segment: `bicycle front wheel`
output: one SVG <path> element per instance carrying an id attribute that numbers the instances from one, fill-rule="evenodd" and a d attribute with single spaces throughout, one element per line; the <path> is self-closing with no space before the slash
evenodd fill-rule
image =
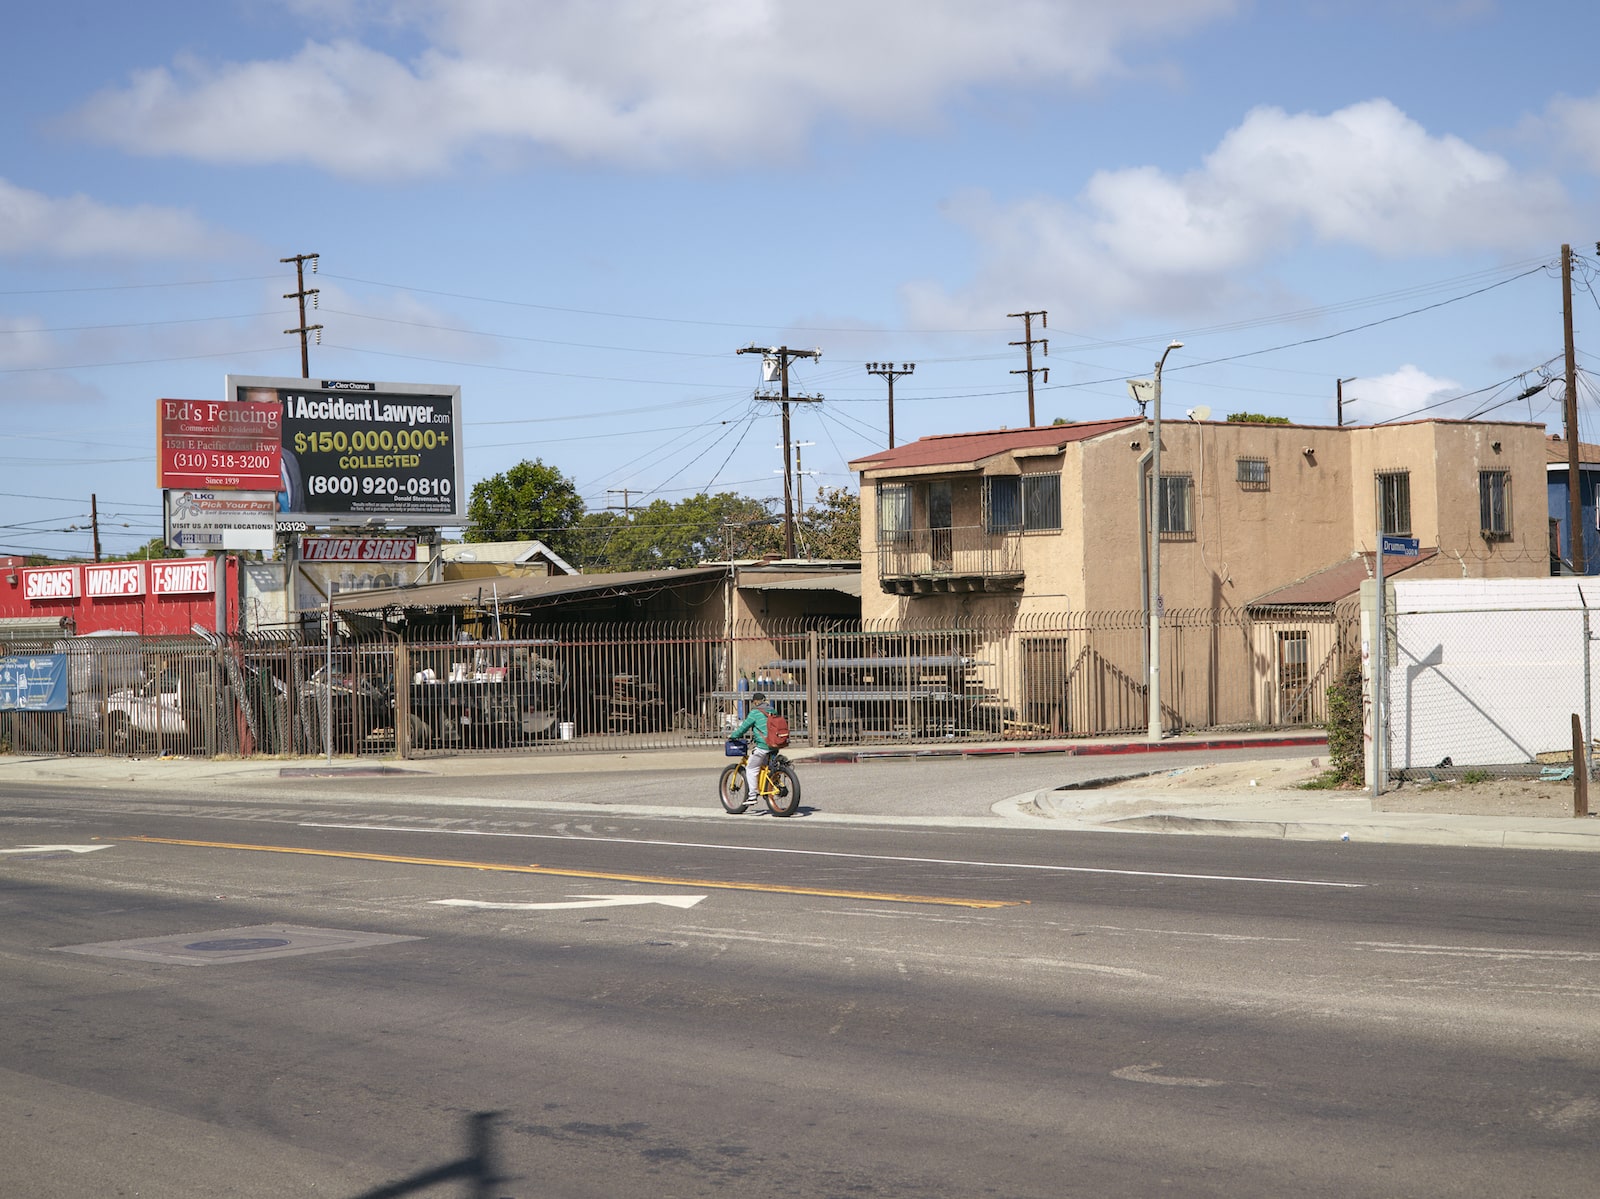
<path id="1" fill-rule="evenodd" d="M 719 782 L 719 797 L 723 807 L 728 814 L 741 814 L 747 810 L 749 803 L 747 792 L 747 784 L 742 763 L 736 762 L 726 767 L 722 773 Z"/>
<path id="2" fill-rule="evenodd" d="M 785 817 L 794 814 L 799 807 L 801 792 L 798 776 L 792 768 L 786 763 L 769 772 L 770 785 L 773 789 L 764 796 L 770 812 L 775 816 Z"/>

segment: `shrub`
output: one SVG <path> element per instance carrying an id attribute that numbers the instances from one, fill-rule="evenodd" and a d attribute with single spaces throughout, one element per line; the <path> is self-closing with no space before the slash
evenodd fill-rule
<path id="1" fill-rule="evenodd" d="M 1327 729 L 1331 774 L 1342 783 L 1358 783 L 1364 778 L 1364 747 L 1361 667 L 1359 659 L 1353 659 L 1327 691 L 1328 708 Z"/>

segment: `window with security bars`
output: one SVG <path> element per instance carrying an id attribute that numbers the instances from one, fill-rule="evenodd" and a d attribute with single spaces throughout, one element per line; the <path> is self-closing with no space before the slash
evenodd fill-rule
<path id="1" fill-rule="evenodd" d="M 1486 470 L 1479 472 L 1480 526 L 1483 537 L 1490 540 L 1505 540 L 1511 537 L 1511 526 L 1509 472 L 1504 470 Z"/>
<path id="2" fill-rule="evenodd" d="M 880 483 L 877 490 L 879 545 L 910 543 L 911 539 L 911 487 L 904 483 Z"/>
<path id="3" fill-rule="evenodd" d="M 984 525 L 987 532 L 1052 531 L 1061 529 L 1061 495 L 1060 476 L 1055 474 L 1030 474 L 1019 476 L 987 476 L 984 480 Z"/>
<path id="4" fill-rule="evenodd" d="M 1185 537 L 1194 535 L 1193 490 L 1193 478 L 1188 475 L 1164 475 L 1160 478 L 1160 517 L 1159 530 L 1163 537 Z"/>
<path id="5" fill-rule="evenodd" d="M 1269 489 L 1270 474 L 1268 460 L 1263 458 L 1247 458 L 1236 459 L 1236 478 L 1242 490 L 1264 491 Z"/>
<path id="6" fill-rule="evenodd" d="M 1411 509 L 1408 471 L 1386 471 L 1377 474 L 1380 529 L 1382 534 L 1392 536 L 1409 536 L 1411 532 Z"/>

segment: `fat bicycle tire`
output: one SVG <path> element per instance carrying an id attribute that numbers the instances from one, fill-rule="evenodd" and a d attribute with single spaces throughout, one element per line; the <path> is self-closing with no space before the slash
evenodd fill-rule
<path id="1" fill-rule="evenodd" d="M 800 805 L 801 790 L 798 776 L 789 765 L 786 763 L 768 771 L 769 782 L 777 790 L 763 796 L 769 810 L 774 816 L 785 817 L 793 815 Z"/>
<path id="2" fill-rule="evenodd" d="M 733 763 L 725 768 L 719 779 L 719 798 L 725 811 L 730 814 L 743 814 L 748 808 L 747 784 L 742 763 Z"/>

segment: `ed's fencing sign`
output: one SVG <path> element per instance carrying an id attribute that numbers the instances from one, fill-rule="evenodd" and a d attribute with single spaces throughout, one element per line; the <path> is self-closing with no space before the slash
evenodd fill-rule
<path id="1" fill-rule="evenodd" d="M 282 449 L 279 510 L 321 525 L 359 525 L 375 519 L 380 523 L 444 525 L 465 523 L 459 387 L 228 375 L 225 383 L 228 400 L 277 403 L 282 413 Z"/>
<path id="2" fill-rule="evenodd" d="M 0 711 L 65 711 L 68 706 L 66 654 L 40 654 L 36 655 L 11 655 L 0 657 Z"/>
<path id="3" fill-rule="evenodd" d="M 280 474 L 280 449 L 281 411 L 275 404 L 162 399 L 158 403 L 158 486 L 164 488 L 201 488 L 213 490 L 269 490 L 275 488 Z"/>

